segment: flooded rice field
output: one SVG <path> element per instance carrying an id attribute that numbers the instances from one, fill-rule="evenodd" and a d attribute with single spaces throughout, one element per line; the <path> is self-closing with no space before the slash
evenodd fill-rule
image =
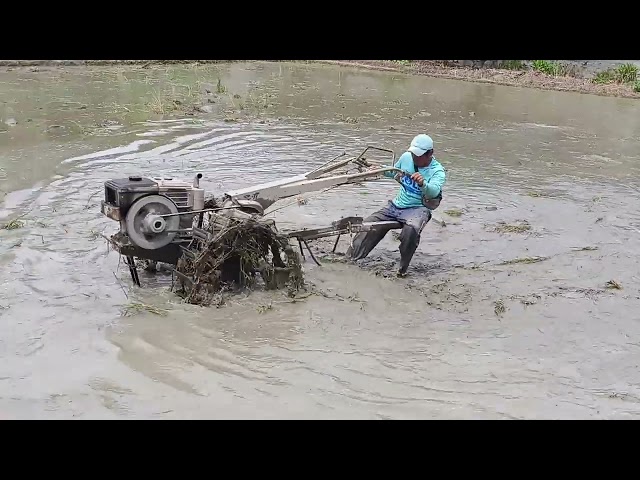
<path id="1" fill-rule="evenodd" d="M 591 418 L 635 418 L 640 413 L 639 206 L 640 196 L 640 105 L 637 101 L 300 64 L 250 63 L 210 66 L 20 69 L 0 71 L 0 222 L 6 227 L 0 230 L 0 418 L 357 418 L 361 419 L 460 418 L 484 419 Z M 435 138 L 435 155 L 449 172 L 442 205 L 426 229 L 406 279 L 390 277 L 399 258 L 397 239 L 391 233 L 361 265 L 351 265 L 327 256 L 321 267 L 305 262 L 306 280 L 323 293 L 292 304 L 282 292 L 255 292 L 231 298 L 220 309 L 185 305 L 170 291 L 171 275 L 140 274 L 143 288 L 133 288 L 126 266 L 99 235 L 114 233 L 119 226 L 99 213 L 104 180 L 132 175 L 161 175 L 190 180 L 200 171 L 207 192 L 218 193 L 308 171 L 343 152 L 357 153 L 368 144 L 403 152 L 414 135 L 425 132 Z M 340 188 L 273 212 L 280 229 L 326 225 L 346 215 L 369 215 L 396 193 L 396 182 L 384 181 Z M 331 240 L 312 243 L 317 252 L 332 246 Z M 156 311 L 130 309 L 132 303 L 152 305 Z"/>

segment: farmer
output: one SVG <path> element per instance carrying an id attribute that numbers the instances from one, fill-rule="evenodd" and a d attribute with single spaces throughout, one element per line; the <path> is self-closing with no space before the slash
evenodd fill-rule
<path id="1" fill-rule="evenodd" d="M 387 172 L 383 175 L 389 178 L 394 178 L 400 183 L 401 187 L 395 198 L 384 207 L 367 218 L 364 222 L 393 221 L 400 222 L 403 226 L 400 236 L 400 253 L 401 257 L 398 276 L 405 276 L 411 260 L 419 244 L 421 232 L 431 218 L 431 211 L 438 207 L 442 198 L 442 188 L 445 182 L 445 172 L 443 167 L 433 156 L 434 147 L 432 137 L 421 133 L 413 139 L 407 152 L 400 156 L 394 166 L 407 174 L 405 175 L 394 172 Z M 353 247 L 350 252 L 351 258 L 355 260 L 365 258 L 385 236 L 389 230 L 386 226 L 359 233 L 353 240 Z"/>

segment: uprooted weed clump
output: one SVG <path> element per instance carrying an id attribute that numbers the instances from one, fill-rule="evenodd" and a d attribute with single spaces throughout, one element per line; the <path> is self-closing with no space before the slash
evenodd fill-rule
<path id="1" fill-rule="evenodd" d="M 210 234 L 207 240 L 194 239 L 189 253 L 185 252 L 178 262 L 176 269 L 178 275 L 176 293 L 189 303 L 205 306 L 221 304 L 221 295 L 229 290 L 255 287 L 261 278 L 265 288 L 269 290 L 287 288 L 290 297 L 304 286 L 302 267 L 299 257 L 290 244 L 288 238 L 277 233 L 269 224 L 252 219 L 235 219 L 213 214 L 205 229 Z"/>
<path id="2" fill-rule="evenodd" d="M 504 222 L 500 222 L 494 227 L 494 231 L 501 234 L 508 233 L 523 233 L 531 231 L 531 226 L 528 222 L 524 221 L 518 224 L 508 224 Z"/>

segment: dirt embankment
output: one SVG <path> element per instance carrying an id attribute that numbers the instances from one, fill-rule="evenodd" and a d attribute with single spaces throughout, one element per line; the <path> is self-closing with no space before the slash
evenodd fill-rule
<path id="1" fill-rule="evenodd" d="M 206 63 L 224 63 L 228 61 L 224 60 L 0 60 L 0 67 L 45 67 L 84 66 L 98 66 L 121 65 L 153 65 L 164 64 L 162 65 L 179 64 Z"/>
<path id="2" fill-rule="evenodd" d="M 490 62 L 485 62 L 483 67 L 479 67 L 472 61 L 438 61 L 426 60 L 404 61 L 376 60 L 322 60 L 318 61 L 305 61 L 311 63 L 322 63 L 427 76 L 501 85 L 525 87 L 559 91 L 569 91 L 599 95 L 629 98 L 640 98 L 640 78 L 634 82 L 618 83 L 613 81 L 596 83 L 590 78 L 585 78 L 576 73 L 575 69 L 568 74 L 552 75 L 530 68 L 511 69 L 507 68 L 486 68 Z M 228 63 L 228 60 L 0 60 L 0 68 L 30 67 L 34 70 L 41 67 L 107 66 L 112 65 L 138 65 L 142 66 L 201 63 Z"/>
<path id="3" fill-rule="evenodd" d="M 514 70 L 499 68 L 477 68 L 457 66 L 434 61 L 423 60 L 407 62 L 390 61 L 354 60 L 343 61 L 325 60 L 324 63 L 413 74 L 444 78 L 502 85 L 525 87 L 561 91 L 571 91 L 598 95 L 631 98 L 640 98 L 640 92 L 635 92 L 633 84 L 607 83 L 594 83 L 591 79 L 570 75 L 550 75 L 531 69 Z"/>

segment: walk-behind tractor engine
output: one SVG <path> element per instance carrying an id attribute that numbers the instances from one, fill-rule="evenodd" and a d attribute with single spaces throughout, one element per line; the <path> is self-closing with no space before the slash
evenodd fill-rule
<path id="1" fill-rule="evenodd" d="M 174 264 L 181 255 L 180 244 L 188 244 L 191 239 L 191 229 L 195 211 L 204 209 L 204 190 L 199 187 L 199 179 L 203 176 L 199 173 L 192 183 L 165 178 L 148 178 L 132 176 L 128 178 L 105 181 L 105 197 L 102 203 L 102 214 L 120 223 L 120 231 L 112 237 L 112 241 L 122 255 L 130 258 L 135 257 Z"/>
<path id="2" fill-rule="evenodd" d="M 391 165 L 396 164 L 393 151 L 369 146 L 356 157 L 344 159 L 345 153 L 306 173 L 225 193 L 218 199 L 205 200 L 205 192 L 200 186 L 201 174 L 197 174 L 192 183 L 165 178 L 149 178 L 134 176 L 105 182 L 105 196 L 102 205 L 102 214 L 120 223 L 120 230 L 109 239 L 114 248 L 127 259 L 134 282 L 140 285 L 134 258 L 174 265 L 184 255 L 197 255 L 191 247 L 198 241 L 208 241 L 215 237 L 216 228 L 207 230 L 202 228 L 206 213 L 208 223 L 223 229 L 231 223 L 252 219 L 276 229 L 273 221 L 263 216 L 266 209 L 279 200 L 312 192 L 321 192 L 346 184 L 355 184 L 381 176 L 386 172 L 395 172 L 397 180 L 408 173 L 393 167 L 377 166 L 364 158 L 364 154 L 370 149 L 391 153 Z M 288 237 L 297 240 L 301 251 L 303 243 L 316 262 L 306 241 L 318 238 L 356 232 L 376 228 L 382 222 L 364 223 L 360 217 L 350 217 L 333 223 L 331 227 L 285 233 Z M 330 174 L 343 167 L 347 170 L 341 174 Z M 391 228 L 402 227 L 399 223 Z"/>

